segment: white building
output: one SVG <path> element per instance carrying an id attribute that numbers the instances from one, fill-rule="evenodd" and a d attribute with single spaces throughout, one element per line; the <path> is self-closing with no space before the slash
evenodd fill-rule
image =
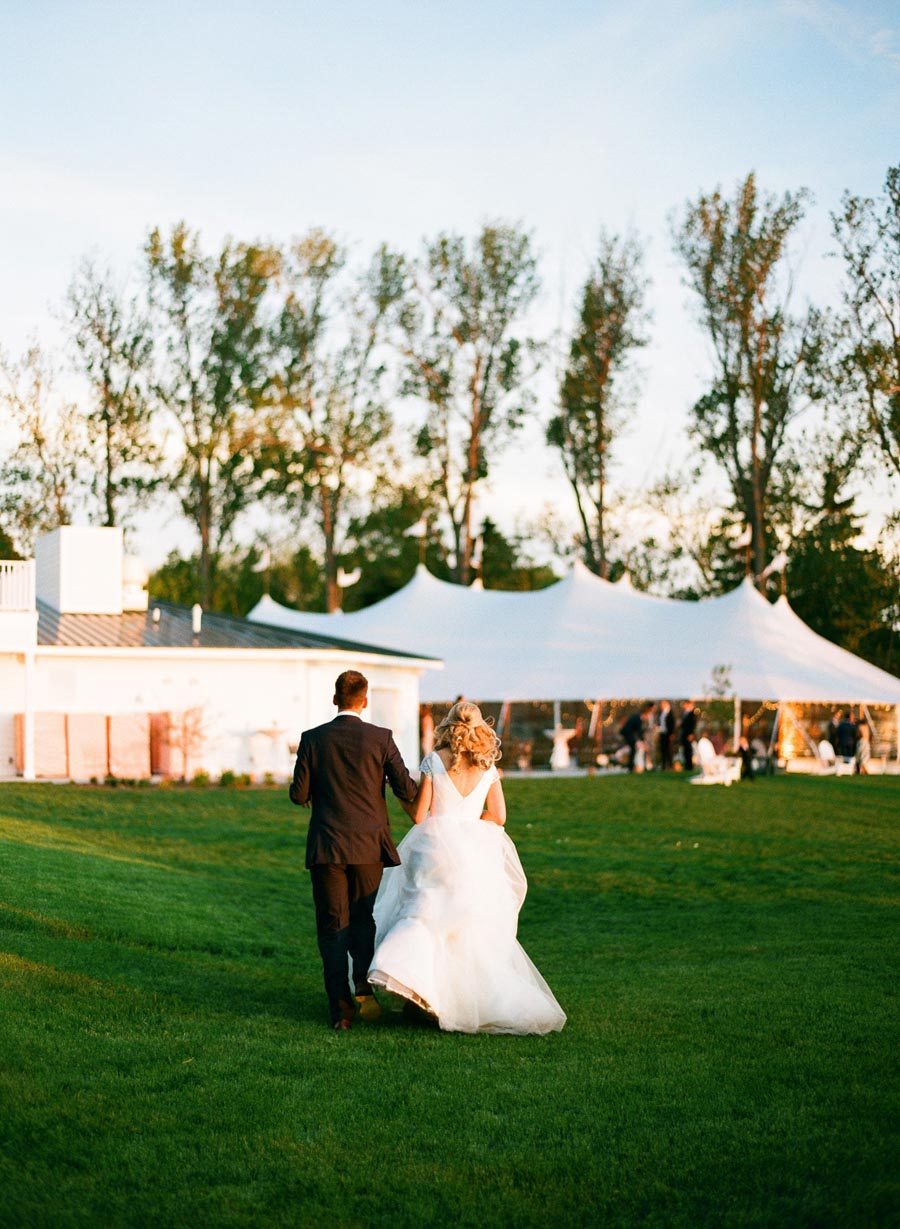
<path id="1" fill-rule="evenodd" d="M 148 600 L 145 568 L 123 553 L 122 529 L 64 527 L 38 540 L 34 560 L 0 563 L 0 777 L 98 779 L 107 776 L 142 778 L 152 774 L 190 776 L 202 770 L 215 777 L 227 770 L 257 777 L 289 777 L 300 732 L 331 718 L 334 680 L 346 668 L 360 669 L 370 681 L 368 719 L 391 728 L 407 765 L 418 763 L 419 680 L 424 670 L 441 666 L 435 659 L 348 641 L 337 636 L 260 626 L 240 619 Z"/>

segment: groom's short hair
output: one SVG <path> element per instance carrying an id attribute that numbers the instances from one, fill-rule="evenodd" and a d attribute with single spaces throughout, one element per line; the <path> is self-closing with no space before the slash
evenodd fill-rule
<path id="1" fill-rule="evenodd" d="M 338 676 L 335 685 L 335 699 L 340 709 L 357 707 L 360 701 L 366 696 L 368 688 L 368 680 L 360 672 L 353 670 L 347 670 Z"/>

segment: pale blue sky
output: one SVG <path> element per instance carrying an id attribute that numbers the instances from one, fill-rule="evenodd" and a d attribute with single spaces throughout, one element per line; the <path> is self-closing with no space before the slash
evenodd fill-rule
<path id="1" fill-rule="evenodd" d="M 34 333 L 51 342 L 56 334 L 51 314 L 81 254 L 94 249 L 126 273 L 148 228 L 185 218 L 213 243 L 223 236 L 286 238 L 319 223 L 358 243 L 361 255 L 382 238 L 409 248 L 442 227 L 473 231 L 485 217 L 518 218 L 533 228 L 544 256 L 545 294 L 536 322 L 544 330 L 566 321 L 601 225 L 638 228 L 649 240 L 655 322 L 638 427 L 620 448 L 620 480 L 637 488 L 682 454 L 687 409 L 701 387 L 706 360 L 669 247 L 666 217 L 688 197 L 719 182 L 729 188 L 751 168 L 771 190 L 808 185 L 817 200 L 805 230 L 800 290 L 833 299 L 839 269 L 823 256 L 830 246 L 827 215 L 844 189 L 877 194 L 888 165 L 900 161 L 900 11 L 895 3 L 830 0 L 638 0 L 634 3 L 357 3 L 61 2 L 0 0 L 0 345 L 16 353 Z M 508 511 L 534 513 L 545 497 L 567 510 L 566 492 L 534 429 L 530 434 L 528 503 L 509 464 L 498 471 L 494 496 Z"/>

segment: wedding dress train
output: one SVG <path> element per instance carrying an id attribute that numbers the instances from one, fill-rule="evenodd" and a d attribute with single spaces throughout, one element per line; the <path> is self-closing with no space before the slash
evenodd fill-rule
<path id="1" fill-rule="evenodd" d="M 528 887 L 514 844 L 500 826 L 480 819 L 490 785 L 499 778 L 495 767 L 487 770 L 469 795 L 461 795 L 436 751 L 424 759 L 421 771 L 432 777 L 433 795 L 429 814 L 404 837 L 398 847 L 402 865 L 386 869 L 373 912 L 377 929 L 375 952 L 368 980 L 417 1004 L 435 1015 L 441 1028 L 448 1031 L 523 1034 L 542 1034 L 561 1029 L 567 1018 L 539 972 L 516 940 L 517 920 Z"/>

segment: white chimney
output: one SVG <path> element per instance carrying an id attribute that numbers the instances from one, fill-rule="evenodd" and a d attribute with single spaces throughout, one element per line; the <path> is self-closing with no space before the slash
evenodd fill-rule
<path id="1" fill-rule="evenodd" d="M 35 547 L 37 597 L 61 613 L 121 614 L 123 610 L 123 536 L 121 527 L 97 527 L 63 526 L 39 538 Z"/>

